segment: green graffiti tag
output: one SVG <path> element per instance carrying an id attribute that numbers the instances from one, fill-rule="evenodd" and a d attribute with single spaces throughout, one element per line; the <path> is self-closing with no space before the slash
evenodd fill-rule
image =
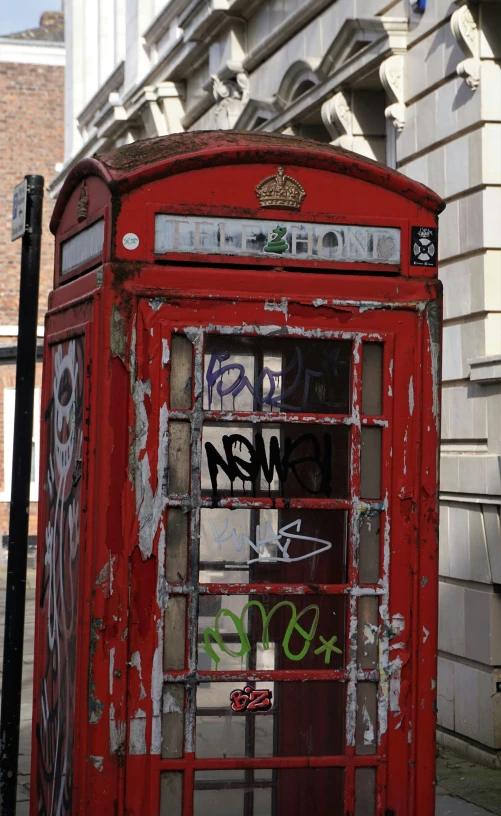
<path id="1" fill-rule="evenodd" d="M 287 607 L 291 610 L 291 617 L 282 640 L 282 647 L 287 658 L 293 661 L 300 661 L 306 656 L 317 629 L 320 611 L 318 606 L 314 604 L 308 606 L 298 613 L 294 604 L 290 600 L 285 600 L 278 603 L 267 613 L 262 603 L 256 600 L 250 600 L 243 608 L 242 613 L 238 615 L 230 610 L 223 608 L 216 613 L 213 629 L 209 627 L 204 630 L 204 650 L 217 665 L 220 660 L 220 655 L 215 651 L 214 646 L 218 647 L 221 652 L 235 658 L 244 658 L 251 650 L 251 644 L 245 628 L 246 615 L 248 610 L 254 606 L 260 613 L 262 621 L 262 646 L 265 651 L 269 649 L 269 628 L 272 617 L 279 609 Z M 230 618 L 240 641 L 240 646 L 238 650 L 231 648 L 224 640 L 219 628 L 219 621 L 223 618 Z M 313 653 L 318 654 L 325 650 L 325 662 L 329 664 L 332 651 L 342 653 L 334 644 L 337 639 L 334 635 L 327 643 L 322 636 L 320 640 L 324 645 L 320 647 Z M 304 645 L 299 652 L 295 654 L 291 651 L 290 642 L 294 632 L 298 633 L 304 641 Z M 305 628 L 300 622 L 308 613 L 312 613 L 313 617 L 309 628 Z"/>

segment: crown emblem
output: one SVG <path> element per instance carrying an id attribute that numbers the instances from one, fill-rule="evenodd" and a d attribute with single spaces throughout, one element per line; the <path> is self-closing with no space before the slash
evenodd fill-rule
<path id="1" fill-rule="evenodd" d="M 418 229 L 417 234 L 422 238 L 428 238 L 433 235 L 433 230 L 429 228 L 423 227 L 422 227 Z"/>
<path id="2" fill-rule="evenodd" d="M 306 193 L 302 185 L 290 176 L 285 175 L 283 167 L 278 167 L 277 175 L 264 178 L 256 187 L 256 193 L 262 207 L 270 207 L 296 209 L 300 209 L 303 200 L 304 200 Z"/>
<path id="3" fill-rule="evenodd" d="M 84 180 L 81 187 L 80 192 L 77 208 L 77 221 L 80 222 L 87 218 L 89 202 L 86 184 L 85 180 Z"/>

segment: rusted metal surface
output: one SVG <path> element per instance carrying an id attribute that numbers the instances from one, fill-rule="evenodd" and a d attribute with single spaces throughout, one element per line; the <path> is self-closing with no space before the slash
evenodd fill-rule
<path id="1" fill-rule="evenodd" d="M 234 133 L 192 134 L 139 143 L 79 165 L 64 186 L 51 223 L 59 239 L 77 234 L 80 183 L 87 176 L 88 218 L 104 217 L 106 237 L 98 271 L 82 265 L 52 293 L 46 331 L 47 347 L 85 335 L 85 412 L 75 684 L 75 748 L 70 758 L 72 805 L 67 796 L 53 813 L 160 814 L 180 806 L 183 816 L 205 816 L 193 803 L 201 788 L 198 771 L 240 771 L 251 791 L 258 771 L 271 771 L 276 816 L 313 806 L 326 813 L 322 792 L 308 802 L 279 781 L 282 771 L 332 769 L 332 812 L 353 814 L 361 780 L 356 769 L 373 769 L 376 780 L 373 815 L 419 816 L 433 811 L 437 596 L 437 458 L 439 425 L 440 297 L 436 266 L 410 266 L 412 226 L 433 230 L 441 203 L 436 195 L 383 166 L 329 146 L 284 137 Z M 300 216 L 305 222 L 375 225 L 400 229 L 399 267 L 328 261 L 300 263 L 283 257 L 248 258 L 210 255 L 159 258 L 154 251 L 157 212 L 287 222 L 287 212 L 260 208 L 254 189 L 279 162 L 306 190 Z M 230 744 L 220 755 L 214 740 L 202 752 L 200 728 L 211 709 L 200 702 L 205 689 L 228 689 L 227 702 L 212 709 L 213 716 L 230 716 L 230 691 L 251 682 L 273 691 L 270 711 L 235 716 L 270 718 L 282 748 L 257 752 L 251 742 L 235 757 Z M 44 642 L 50 617 L 44 609 L 38 618 L 35 674 L 37 733 L 43 733 Z M 37 742 L 34 746 L 32 813 L 38 812 L 46 790 L 36 769 L 48 759 Z M 302 710 L 315 734 L 307 749 L 287 750 L 304 731 Z M 43 401 L 45 413 L 53 400 L 52 375 L 46 374 Z M 318 736 L 326 723 L 337 741 L 335 750 Z M 328 384 L 324 355 L 334 354 L 333 385 Z M 377 376 L 364 380 L 369 359 L 378 361 Z M 363 403 L 368 388 L 379 390 L 370 410 Z M 316 399 L 308 403 L 310 382 L 322 384 Z M 45 541 L 40 543 L 40 575 L 48 553 Z M 50 513 L 42 500 L 40 530 Z M 283 708 L 299 698 L 299 714 Z M 243 536 L 237 518 L 250 519 Z M 314 703 L 326 699 L 330 714 Z M 305 472 L 315 475 L 305 489 Z"/>

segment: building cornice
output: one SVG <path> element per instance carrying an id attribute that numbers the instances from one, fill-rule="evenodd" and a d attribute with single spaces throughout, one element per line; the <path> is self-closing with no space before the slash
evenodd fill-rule
<path id="1" fill-rule="evenodd" d="M 20 40 L 11 39 L 11 38 L 0 37 L 0 62 L 8 62 L 22 64 L 31 64 L 64 67 L 66 60 L 65 42 L 55 42 Z"/>
<path id="2" fill-rule="evenodd" d="M 378 71 L 383 60 L 395 54 L 401 54 L 405 52 L 405 42 L 407 19 L 381 19 L 379 34 L 370 42 L 353 56 L 337 65 L 333 71 L 325 79 L 294 102 L 285 111 L 278 113 L 259 129 L 266 131 L 280 131 L 293 121 L 310 113 L 320 106 L 331 96 L 344 86 L 353 84 Z M 343 36 L 341 31 L 338 36 Z"/>

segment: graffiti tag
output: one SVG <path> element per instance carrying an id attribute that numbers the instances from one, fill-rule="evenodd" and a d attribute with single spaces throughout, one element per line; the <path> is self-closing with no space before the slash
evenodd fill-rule
<path id="1" fill-rule="evenodd" d="M 270 710 L 272 706 L 272 690 L 259 690 L 247 685 L 244 689 L 236 689 L 230 693 L 231 710 L 235 712 L 251 711 L 256 712 L 260 711 L 265 712 Z"/>
<path id="2" fill-rule="evenodd" d="M 262 623 L 262 637 L 261 641 L 263 650 L 267 651 L 270 647 L 269 626 L 274 615 L 279 609 L 288 607 L 291 611 L 291 617 L 281 643 L 282 648 L 287 658 L 296 662 L 302 660 L 308 653 L 317 629 L 320 612 L 318 605 L 313 604 L 306 607 L 298 613 L 294 603 L 288 600 L 280 601 L 267 613 L 262 603 L 256 600 L 251 600 L 245 604 L 240 616 L 226 608 L 220 609 L 215 617 L 214 626 L 206 628 L 204 632 L 204 650 L 217 665 L 220 661 L 220 656 L 214 649 L 215 644 L 222 653 L 241 660 L 251 651 L 251 645 L 249 637 L 246 631 L 246 619 L 247 611 L 253 607 L 260 611 Z M 224 641 L 224 636 L 219 629 L 219 622 L 223 618 L 229 618 L 232 622 L 240 642 L 238 650 L 230 648 L 229 644 Z M 328 642 L 323 637 L 319 638 L 322 645 L 313 651 L 316 656 L 325 652 L 325 663 L 328 664 L 332 653 L 343 653 L 336 645 L 337 637 L 333 636 Z M 299 652 L 292 652 L 290 642 L 294 633 L 298 634 L 303 641 L 303 645 Z M 306 621 L 310 618 L 308 628 Z"/>
<path id="3" fill-rule="evenodd" d="M 268 563 L 281 562 L 291 563 L 311 558 L 331 548 L 333 543 L 319 538 L 300 535 L 302 520 L 298 519 L 283 526 L 275 534 L 272 527 L 267 520 L 263 526 L 257 524 L 255 541 L 245 534 L 238 534 L 234 527 L 227 533 L 229 520 L 225 518 L 224 527 L 221 531 L 217 530 L 213 521 L 209 520 L 218 549 L 221 549 L 221 545 L 229 541 L 233 541 L 237 552 L 241 552 L 245 545 L 257 553 L 258 557 L 249 559 L 246 563 L 250 565 L 257 562 L 264 562 Z M 292 541 L 302 541 L 322 545 L 302 555 L 293 557 L 289 556 L 289 548 Z M 274 544 L 283 555 L 268 555 L 268 546 Z M 295 529 L 296 533 L 290 532 Z"/>
<path id="4" fill-rule="evenodd" d="M 250 480 L 254 492 L 258 477 L 262 476 L 268 484 L 269 491 L 276 475 L 282 486 L 286 484 L 289 474 L 292 474 L 301 487 L 308 493 L 317 495 L 322 493 L 329 497 L 331 493 L 331 474 L 332 445 L 329 433 L 323 435 L 323 451 L 319 440 L 313 433 L 306 433 L 293 440 L 289 436 L 285 438 L 283 456 L 280 450 L 279 438 L 273 434 L 269 441 L 269 453 L 267 453 L 262 434 L 256 432 L 253 443 L 240 433 L 222 436 L 224 457 L 211 442 L 205 442 L 205 448 L 213 495 L 218 496 L 218 474 L 220 470 L 230 479 L 232 492 L 234 482 L 239 479 L 244 483 Z M 310 465 L 308 483 L 301 476 L 301 468 L 305 465 Z M 248 455 L 248 460 L 237 454 L 237 445 L 240 452 L 244 447 Z"/>
<path id="5" fill-rule="evenodd" d="M 275 409 L 295 411 L 307 411 L 311 382 L 315 379 L 324 392 L 326 387 L 320 382 L 329 372 L 335 377 L 339 376 L 338 366 L 348 365 L 346 361 L 339 360 L 340 347 L 322 352 L 320 368 L 324 370 L 314 370 L 305 366 L 300 348 L 296 347 L 289 363 L 282 369 L 275 370 L 265 365 L 253 382 L 247 377 L 244 365 L 231 360 L 231 354 L 214 350 L 211 355 L 206 376 L 208 388 L 208 407 L 211 408 L 214 400 L 214 391 L 221 400 L 230 394 L 234 401 L 242 391 L 246 391 L 251 394 L 259 407 L 267 405 Z M 292 384 L 284 390 L 280 390 L 278 386 L 289 375 L 293 379 Z M 299 388 L 301 396 L 298 405 L 293 405 L 289 401 Z"/>

